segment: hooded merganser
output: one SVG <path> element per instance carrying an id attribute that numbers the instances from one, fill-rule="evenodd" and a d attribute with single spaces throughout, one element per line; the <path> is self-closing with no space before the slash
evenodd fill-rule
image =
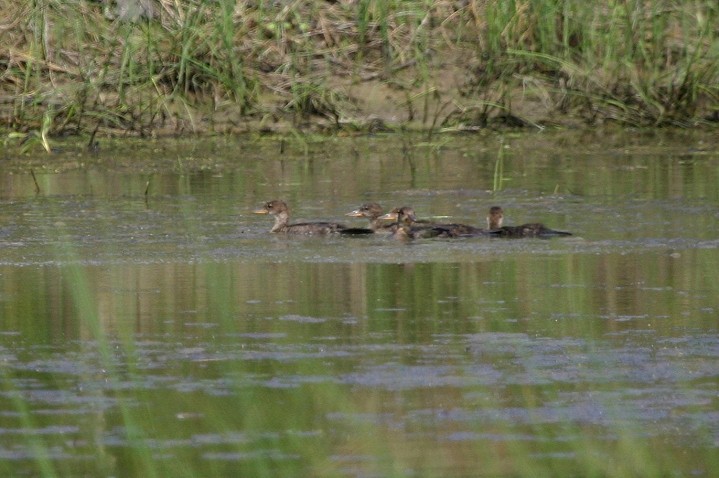
<path id="1" fill-rule="evenodd" d="M 351 234 L 371 234 L 373 231 L 369 229 L 349 228 L 346 226 L 338 223 L 319 221 L 321 222 L 312 222 L 289 224 L 289 209 L 286 203 L 280 200 L 273 200 L 264 204 L 262 208 L 254 211 L 255 214 L 269 214 L 274 216 L 275 223 L 270 232 L 275 233 L 306 234 L 310 235 L 315 234 L 328 234 L 332 233 Z"/>
<path id="2" fill-rule="evenodd" d="M 394 208 L 388 213 L 378 218 L 384 220 L 392 220 L 396 221 L 392 224 L 391 231 L 394 237 L 400 239 L 411 239 L 441 237 L 457 237 L 451 229 L 442 225 L 427 223 L 419 223 L 415 215 L 413 208 L 406 206 L 398 208 Z"/>
<path id="3" fill-rule="evenodd" d="M 552 230 L 540 223 L 529 223 L 518 226 L 502 226 L 503 220 L 503 209 L 497 205 L 490 208 L 487 218 L 487 223 L 491 233 L 500 237 L 515 238 L 538 237 L 571 236 L 573 233 L 562 231 Z"/>
<path id="4" fill-rule="evenodd" d="M 495 234 L 483 229 L 468 225 L 455 223 L 434 223 L 424 220 L 417 220 L 413 209 L 406 206 L 402 208 L 396 208 L 382 218 L 398 220 L 397 213 L 399 212 L 403 213 L 404 222 L 409 223 L 410 227 L 415 230 L 428 229 L 433 232 L 428 232 L 428 237 L 465 237 L 489 235 Z"/>
<path id="5" fill-rule="evenodd" d="M 363 217 L 369 219 L 369 228 L 377 233 L 391 233 L 395 222 L 396 222 L 396 218 L 392 217 L 393 223 L 385 222 L 380 218 L 383 216 L 383 208 L 377 203 L 365 203 L 358 208 L 346 214 L 346 216 L 355 217 Z"/>

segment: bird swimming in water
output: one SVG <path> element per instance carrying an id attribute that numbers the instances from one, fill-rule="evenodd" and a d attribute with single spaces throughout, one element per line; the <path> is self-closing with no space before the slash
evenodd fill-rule
<path id="1" fill-rule="evenodd" d="M 274 216 L 275 222 L 270 232 L 278 233 L 314 235 L 337 233 L 344 234 L 370 234 L 374 232 L 370 229 L 354 228 L 349 228 L 342 224 L 324 221 L 312 222 L 308 222 L 289 224 L 289 209 L 286 203 L 280 200 L 273 200 L 264 204 L 262 208 L 254 211 L 255 214 L 268 214 Z"/>
<path id="2" fill-rule="evenodd" d="M 410 207 L 406 206 L 401 208 L 395 208 L 382 218 L 406 223 L 411 230 L 407 231 L 416 237 L 472 237 L 489 235 L 493 235 L 493 233 L 484 229 L 464 224 L 456 223 L 436 223 L 429 221 L 417 219 L 414 210 Z M 402 219 L 398 218 L 398 212 Z M 427 230 L 424 232 L 420 231 Z"/>
<path id="3" fill-rule="evenodd" d="M 529 223 L 518 226 L 502 226 L 504 217 L 503 210 L 500 206 L 494 206 L 490 208 L 487 218 L 487 223 L 490 233 L 499 237 L 512 238 L 522 238 L 535 237 L 544 238 L 562 236 L 571 236 L 572 233 L 564 231 L 559 231 L 548 228 L 540 223 Z"/>
<path id="4" fill-rule="evenodd" d="M 392 233 L 392 228 L 397 219 L 393 217 L 393 222 L 382 221 L 381 217 L 384 213 L 382 207 L 377 203 L 367 203 L 363 204 L 358 208 L 346 214 L 346 216 L 355 217 L 363 217 L 369 219 L 369 228 L 376 233 Z"/>
<path id="5" fill-rule="evenodd" d="M 414 210 L 408 206 L 396 208 L 379 218 L 385 220 L 394 220 L 392 227 L 392 232 L 394 238 L 401 239 L 411 239 L 441 237 L 457 237 L 450 228 L 436 224 L 419 222 L 416 217 Z"/>

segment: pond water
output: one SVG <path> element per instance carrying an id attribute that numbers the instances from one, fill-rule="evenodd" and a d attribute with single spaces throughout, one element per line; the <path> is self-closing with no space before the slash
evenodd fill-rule
<path id="1" fill-rule="evenodd" d="M 106 142 L 92 155 L 71 144 L 54 156 L 15 157 L 9 149 L 0 154 L 0 445 L 0 472 L 4 476 L 659 476 L 715 476 L 719 467 L 719 156 L 715 134 L 671 131 L 537 134 L 513 135 L 413 137 L 365 137 L 322 140 L 231 138 Z M 287 200 L 295 220 L 329 219 L 361 227 L 367 223 L 343 215 L 370 199 L 386 207 L 412 205 L 420 217 L 482 225 L 489 205 L 503 205 L 506 225 L 538 221 L 575 235 L 551 240 L 466 238 L 397 241 L 384 237 L 291 237 L 269 234 L 272 219 L 251 212 L 274 197 Z"/>

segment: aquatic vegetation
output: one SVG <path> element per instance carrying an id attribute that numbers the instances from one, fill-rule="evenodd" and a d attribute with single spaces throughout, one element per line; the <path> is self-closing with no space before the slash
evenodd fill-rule
<path id="1" fill-rule="evenodd" d="M 634 125 L 687 125 L 716 120 L 719 104 L 719 58 L 715 26 L 719 21 L 719 8 L 714 1 L 670 4 L 656 0 L 604 4 L 565 0 L 494 2 L 437 0 L 330 2 L 270 2 L 131 0 L 121 2 L 0 0 L 3 24 L 0 34 L 1 91 L 4 128 L 13 132 L 44 131 L 43 121 L 51 111 L 49 134 L 105 133 L 143 135 L 186 132 L 263 130 L 367 128 L 413 128 L 431 131 L 476 129 L 489 126 L 536 127 L 558 123 L 596 124 L 612 121 Z"/>

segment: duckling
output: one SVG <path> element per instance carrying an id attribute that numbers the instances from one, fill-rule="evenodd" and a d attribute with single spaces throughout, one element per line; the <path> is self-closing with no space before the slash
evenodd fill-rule
<path id="1" fill-rule="evenodd" d="M 518 238 L 537 237 L 544 238 L 560 236 L 572 236 L 570 232 L 554 230 L 547 227 L 540 223 L 529 223 L 518 226 L 502 226 L 503 220 L 503 209 L 499 206 L 494 206 L 490 208 L 487 218 L 488 227 L 491 233 L 500 237 L 511 238 Z"/>
<path id="2" fill-rule="evenodd" d="M 370 234 L 374 232 L 370 229 L 350 228 L 342 224 L 324 221 L 290 224 L 289 219 L 290 215 L 288 206 L 284 201 L 278 200 L 273 200 L 264 204 L 262 208 L 254 211 L 255 214 L 268 214 L 274 216 L 275 222 L 270 232 L 275 233 L 300 234 L 312 235 L 338 233 L 343 234 Z"/>

